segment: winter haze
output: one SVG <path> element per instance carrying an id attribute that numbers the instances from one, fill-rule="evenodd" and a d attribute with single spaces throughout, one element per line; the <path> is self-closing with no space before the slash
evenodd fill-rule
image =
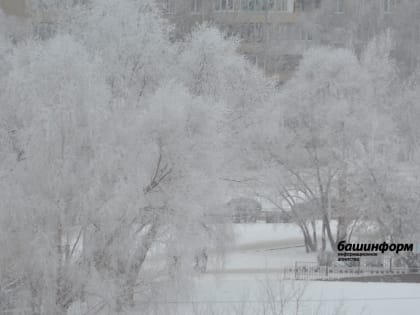
<path id="1" fill-rule="evenodd" d="M 416 0 L 0 0 L 0 314 L 25 315 L 360 315 L 419 314 L 420 305 L 420 2 Z"/>

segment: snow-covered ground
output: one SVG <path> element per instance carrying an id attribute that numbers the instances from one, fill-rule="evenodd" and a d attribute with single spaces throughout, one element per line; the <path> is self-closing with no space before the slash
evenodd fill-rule
<path id="1" fill-rule="evenodd" d="M 283 224 L 272 224 L 259 223 L 255 224 L 235 224 L 234 228 L 235 242 L 233 247 L 226 255 L 224 265 L 221 267 L 210 259 L 209 270 L 210 273 L 221 273 L 260 272 L 292 266 L 296 261 L 303 262 L 312 262 L 316 261 L 316 255 L 305 253 L 303 238 L 301 233 L 297 225 L 291 223 Z"/>
<path id="2" fill-rule="evenodd" d="M 225 274 L 216 276 L 207 275 L 195 280 L 194 300 L 203 305 L 209 304 L 216 305 L 220 309 L 229 309 L 233 306 L 245 305 L 249 309 L 271 303 L 269 295 L 265 294 L 267 285 L 271 289 L 279 304 L 282 299 L 282 287 L 286 292 L 291 290 L 292 286 L 299 286 L 303 291 L 303 296 L 299 299 L 300 309 L 299 315 L 312 315 L 317 314 L 321 315 L 334 314 L 341 304 L 341 314 L 354 315 L 358 314 L 375 315 L 393 315 L 402 314 L 415 315 L 420 314 L 420 284 L 392 283 L 367 283 L 312 281 L 308 282 L 298 281 L 294 284 L 290 281 L 280 281 L 275 275 L 251 274 L 229 275 Z M 294 309 L 297 298 L 292 296 L 290 304 L 285 308 L 290 312 L 284 315 L 295 314 Z"/>
<path id="3" fill-rule="evenodd" d="M 276 299 L 278 303 L 282 300 L 282 292 L 290 292 L 298 286 L 303 292 L 301 298 L 293 297 L 289 298 L 292 302 L 286 305 L 284 315 L 296 314 L 295 306 L 298 299 L 300 305 L 298 314 L 311 315 L 345 314 L 350 315 L 362 314 L 369 315 L 389 315 L 404 314 L 415 315 L 420 314 L 420 284 L 392 283 L 368 283 L 313 281 L 308 282 L 298 281 L 281 281 L 280 277 L 276 275 L 276 269 L 293 265 L 295 261 L 316 261 L 315 254 L 305 254 L 302 237 L 298 228 L 292 224 L 240 224 L 234 226 L 236 239 L 235 245 L 231 251 L 227 253 L 223 268 L 210 265 L 210 269 L 207 274 L 195 279 L 192 299 L 195 303 L 194 313 L 201 309 L 202 313 L 214 311 L 225 314 L 237 314 L 241 308 L 244 314 L 256 314 Z M 267 287 L 272 294 L 267 294 Z M 188 306 L 184 311 L 188 313 Z"/>
<path id="4" fill-rule="evenodd" d="M 296 224 L 290 223 L 276 224 L 257 223 L 253 224 L 236 224 L 233 226 L 235 237 L 235 244 L 240 245 L 245 245 L 262 242 L 280 241 L 297 239 L 302 240 L 302 236 L 301 232 Z"/>
<path id="5" fill-rule="evenodd" d="M 156 305 L 158 309 L 154 314 L 177 315 L 275 315 L 397 315 L 401 314 L 416 315 L 420 314 L 420 284 L 406 283 L 374 283 L 319 281 L 300 281 L 282 280 L 279 272 L 285 267 L 294 266 L 295 262 L 316 262 L 316 253 L 306 254 L 303 245 L 303 241 L 299 228 L 293 224 L 258 224 L 234 224 L 235 242 L 225 255 L 224 264 L 217 263 L 214 253 L 210 253 L 210 259 L 207 273 L 195 276 L 191 290 L 179 290 L 166 296 L 157 298 Z"/>

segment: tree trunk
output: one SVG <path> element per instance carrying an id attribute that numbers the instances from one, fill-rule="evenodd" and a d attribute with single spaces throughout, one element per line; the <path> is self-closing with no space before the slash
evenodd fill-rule
<path id="1" fill-rule="evenodd" d="M 64 306 L 66 298 L 64 272 L 64 267 L 63 234 L 63 227 L 61 222 L 58 222 L 56 234 L 56 251 L 57 259 L 56 282 L 55 303 L 56 311 L 55 309 L 56 314 L 62 315 L 67 313 L 66 307 Z"/>
<path id="2" fill-rule="evenodd" d="M 318 248 L 318 244 L 316 228 L 316 224 L 314 220 L 312 220 L 311 223 L 313 235 L 313 241 L 315 248 L 315 252 Z"/>
<path id="3" fill-rule="evenodd" d="M 31 295 L 31 311 L 33 315 L 41 315 L 41 309 L 42 299 L 40 295 L 39 288 L 31 283 L 30 285 Z"/>
<path id="4" fill-rule="evenodd" d="M 144 262 L 146 258 L 148 252 L 156 236 L 157 232 L 157 224 L 152 222 L 152 225 L 147 233 L 144 238 L 144 240 L 141 245 L 137 248 L 133 256 L 131 265 L 129 266 L 128 271 L 126 275 L 126 279 L 123 285 L 121 296 L 117 300 L 117 311 L 120 312 L 122 311 L 125 305 L 130 307 L 134 307 L 135 303 L 134 298 L 134 290 L 136 286 L 139 273 Z"/>
<path id="5" fill-rule="evenodd" d="M 336 246 L 341 241 L 345 241 L 347 238 L 347 221 L 343 216 L 339 216 L 341 217 L 338 217 L 337 228 L 336 242 Z"/>
<path id="6" fill-rule="evenodd" d="M 322 234 L 321 238 L 322 246 L 321 250 L 324 251 L 326 250 L 326 229 L 325 222 L 323 219 L 322 226 Z"/>
<path id="7" fill-rule="evenodd" d="M 299 226 L 301 229 L 304 237 L 304 241 L 305 249 L 307 253 L 316 251 L 317 250 L 317 246 L 316 246 L 311 238 L 311 237 L 307 228 L 304 224 L 299 224 Z"/>
<path id="8" fill-rule="evenodd" d="M 324 215 L 323 224 L 327 233 L 328 239 L 330 243 L 332 250 L 335 251 L 337 250 L 336 245 L 337 247 L 337 244 L 335 240 L 331 229 L 330 222 L 330 221 L 327 215 Z"/>

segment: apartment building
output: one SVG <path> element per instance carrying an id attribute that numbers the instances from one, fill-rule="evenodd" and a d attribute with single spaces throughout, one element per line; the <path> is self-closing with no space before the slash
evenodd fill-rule
<path id="1" fill-rule="evenodd" d="M 228 35 L 235 35 L 241 38 L 240 52 L 244 54 L 250 61 L 258 65 L 265 70 L 267 74 L 274 76 L 280 84 L 289 78 L 298 64 L 303 52 L 310 47 L 320 43 L 338 46 L 348 45 L 350 35 L 353 48 L 362 47 L 371 36 L 370 31 L 374 33 L 387 25 L 398 5 L 403 2 L 417 1 L 419 0 L 159 0 L 166 15 L 177 27 L 178 36 L 188 33 L 197 23 L 207 22 L 215 24 Z M 0 0 L 0 6 L 6 14 L 20 16 L 29 15 L 28 11 L 27 0 Z M 321 8 L 322 13 L 318 17 L 318 22 L 323 25 L 314 29 L 312 25 L 305 20 L 316 11 Z M 39 33 L 48 33 L 50 28 L 49 22 L 40 23 L 39 28 L 46 28 Z M 37 19 L 44 21 L 51 20 L 43 17 Z M 350 28 L 353 34 L 349 35 Z"/>
<path id="2" fill-rule="evenodd" d="M 179 34 L 184 34 L 188 32 L 198 23 L 207 21 L 216 25 L 228 35 L 238 35 L 242 40 L 240 51 L 253 62 L 265 69 L 269 74 L 278 76 L 279 81 L 283 81 L 288 78 L 297 64 L 302 53 L 312 41 L 311 35 L 300 28 L 296 22 L 301 13 L 319 4 L 320 0 L 160 0 L 167 17 L 175 23 Z M 30 15 L 28 1 L 24 0 L 0 0 L 0 8 L 8 15 L 22 16 Z M 44 22 L 37 26 L 46 29 L 38 33 L 48 33 L 50 23 Z M 47 21 L 51 20 L 42 17 L 37 20 Z"/>
<path id="3" fill-rule="evenodd" d="M 228 35 L 237 35 L 242 41 L 240 49 L 242 53 L 265 70 L 267 74 L 275 76 L 280 84 L 288 79 L 298 64 L 304 51 L 310 47 L 320 43 L 335 46 L 350 46 L 356 49 L 362 48 L 370 38 L 380 30 L 392 25 L 392 17 L 394 12 L 401 3 L 415 2 L 419 0 L 161 0 L 164 9 L 169 19 L 175 23 L 180 34 L 186 34 L 197 23 L 207 21 L 216 25 Z"/>
<path id="4" fill-rule="evenodd" d="M 190 31 L 193 26 L 204 21 L 217 25 L 227 36 L 234 35 L 242 38 L 240 51 L 252 62 L 257 64 L 270 75 L 275 76 L 280 83 L 289 78 L 299 61 L 304 50 L 313 44 L 313 38 L 310 32 L 304 30 L 298 22 L 304 12 L 312 10 L 320 5 L 320 0 L 163 0 L 162 4 L 169 19 L 176 23 L 179 34 L 184 34 Z"/>

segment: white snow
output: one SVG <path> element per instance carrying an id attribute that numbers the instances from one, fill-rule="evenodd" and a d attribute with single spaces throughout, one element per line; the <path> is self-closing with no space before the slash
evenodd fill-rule
<path id="1" fill-rule="evenodd" d="M 292 223 L 276 224 L 257 223 L 253 224 L 235 224 L 234 226 L 235 242 L 237 245 L 250 244 L 258 242 L 264 242 L 294 239 L 302 239 L 301 233 L 297 225 Z"/>
<path id="2" fill-rule="evenodd" d="M 301 300 L 301 314 L 308 315 L 315 314 L 318 307 L 322 310 L 318 314 L 323 315 L 330 314 L 342 303 L 344 314 L 353 315 L 359 314 L 372 315 L 395 315 L 400 314 L 417 315 L 420 309 L 420 284 L 394 283 L 371 283 L 337 282 L 316 281 L 306 282 L 300 281 L 300 286 L 306 286 L 304 294 Z M 266 298 L 262 293 L 263 288 L 267 283 L 275 288 L 280 280 L 273 275 L 249 274 L 223 275 L 215 276 L 207 275 L 196 280 L 195 301 L 208 302 L 224 302 L 225 307 L 237 304 L 242 300 L 249 301 L 249 304 L 262 304 Z M 286 286 L 291 285 L 289 281 L 284 281 Z"/>
<path id="3" fill-rule="evenodd" d="M 240 307 L 245 310 L 243 314 L 252 314 L 267 301 L 267 296 L 262 293 L 265 286 L 275 288 L 282 285 L 286 287 L 295 285 L 305 287 L 304 293 L 300 301 L 299 315 L 323 315 L 334 314 L 340 306 L 341 314 L 354 315 L 358 314 L 369 315 L 389 315 L 404 314 L 415 315 L 420 313 L 420 284 L 398 283 L 372 283 L 350 282 L 315 281 L 306 282 L 302 281 L 297 282 L 281 280 L 279 275 L 276 275 L 276 270 L 286 266 L 293 266 L 295 261 L 316 261 L 316 254 L 309 254 L 305 253 L 304 247 L 295 247 L 303 244 L 302 238 L 297 227 L 292 224 L 239 224 L 234 226 L 236 238 L 236 246 L 227 254 L 225 264 L 222 269 L 211 265 L 208 274 L 195 279 L 195 290 L 191 299 L 195 301 L 196 307 L 201 305 L 203 311 L 216 310 L 225 314 L 233 314 L 232 309 Z M 292 303 L 286 309 L 285 315 L 295 314 Z M 282 299 L 279 291 L 278 298 Z"/>

